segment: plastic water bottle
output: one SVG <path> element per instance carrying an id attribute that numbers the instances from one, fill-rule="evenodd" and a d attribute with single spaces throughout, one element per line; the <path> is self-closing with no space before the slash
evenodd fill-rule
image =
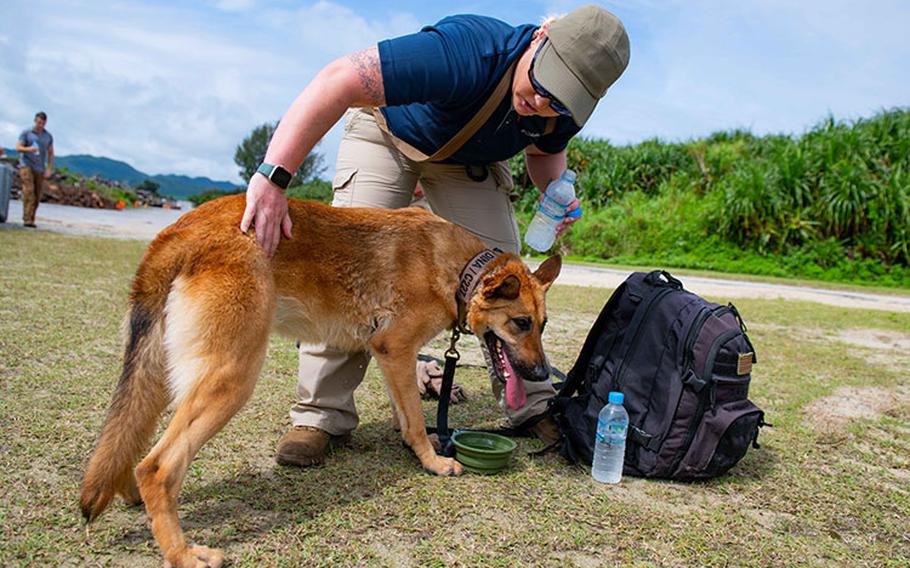
<path id="1" fill-rule="evenodd" d="M 621 392 L 609 392 L 609 404 L 603 407 L 599 415 L 596 435 L 594 455 L 592 467 L 592 475 L 595 480 L 602 483 L 619 483 L 622 476 L 626 438 L 629 421 L 628 415 L 623 406 L 624 396 Z"/>
<path id="2" fill-rule="evenodd" d="M 551 248 L 556 237 L 556 229 L 566 216 L 567 208 L 575 198 L 574 184 L 576 179 L 576 172 L 567 169 L 560 177 L 549 184 L 539 204 L 538 209 L 528 228 L 525 237 L 526 244 L 539 252 L 545 252 Z"/>

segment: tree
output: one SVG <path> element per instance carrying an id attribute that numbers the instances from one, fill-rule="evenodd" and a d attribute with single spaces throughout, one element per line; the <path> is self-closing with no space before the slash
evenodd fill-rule
<path id="1" fill-rule="evenodd" d="M 237 146 L 234 159 L 236 164 L 241 168 L 239 174 L 247 183 L 264 159 L 268 145 L 278 123 L 264 123 L 257 127 Z M 314 179 L 324 172 L 323 156 L 314 148 L 305 159 L 291 181 L 291 185 L 297 185 Z"/>
<path id="2" fill-rule="evenodd" d="M 157 195 L 158 191 L 160 188 L 160 184 L 150 179 L 146 179 L 139 184 L 134 188 L 137 190 L 141 190 L 148 191 L 149 193 Z"/>

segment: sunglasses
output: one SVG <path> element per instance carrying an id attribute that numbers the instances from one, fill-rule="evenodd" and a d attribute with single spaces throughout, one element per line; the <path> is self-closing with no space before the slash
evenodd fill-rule
<path id="1" fill-rule="evenodd" d="M 572 116 L 571 111 L 561 103 L 536 80 L 533 74 L 533 69 L 540 51 L 549 39 L 545 38 L 536 51 L 528 70 L 529 79 L 534 90 L 539 96 L 549 99 L 549 106 L 560 115 L 570 117 Z"/>

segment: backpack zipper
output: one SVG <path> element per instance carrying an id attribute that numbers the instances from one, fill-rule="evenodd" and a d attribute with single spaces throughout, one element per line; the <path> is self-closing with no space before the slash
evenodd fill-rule
<path id="1" fill-rule="evenodd" d="M 702 308 L 702 312 L 697 316 L 689 333 L 686 340 L 686 344 L 684 348 L 684 356 L 682 368 L 687 369 L 692 362 L 694 356 L 692 350 L 701 330 L 709 316 L 713 314 L 717 317 L 721 317 L 722 312 L 730 310 L 727 306 L 719 306 L 712 308 Z"/>

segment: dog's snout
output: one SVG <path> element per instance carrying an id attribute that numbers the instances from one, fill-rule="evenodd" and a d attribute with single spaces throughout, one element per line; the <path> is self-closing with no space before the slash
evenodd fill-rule
<path id="1" fill-rule="evenodd" d="M 532 380 L 537 381 L 544 381 L 548 379 L 550 375 L 550 367 L 548 363 L 543 363 L 535 366 L 532 371 Z"/>

